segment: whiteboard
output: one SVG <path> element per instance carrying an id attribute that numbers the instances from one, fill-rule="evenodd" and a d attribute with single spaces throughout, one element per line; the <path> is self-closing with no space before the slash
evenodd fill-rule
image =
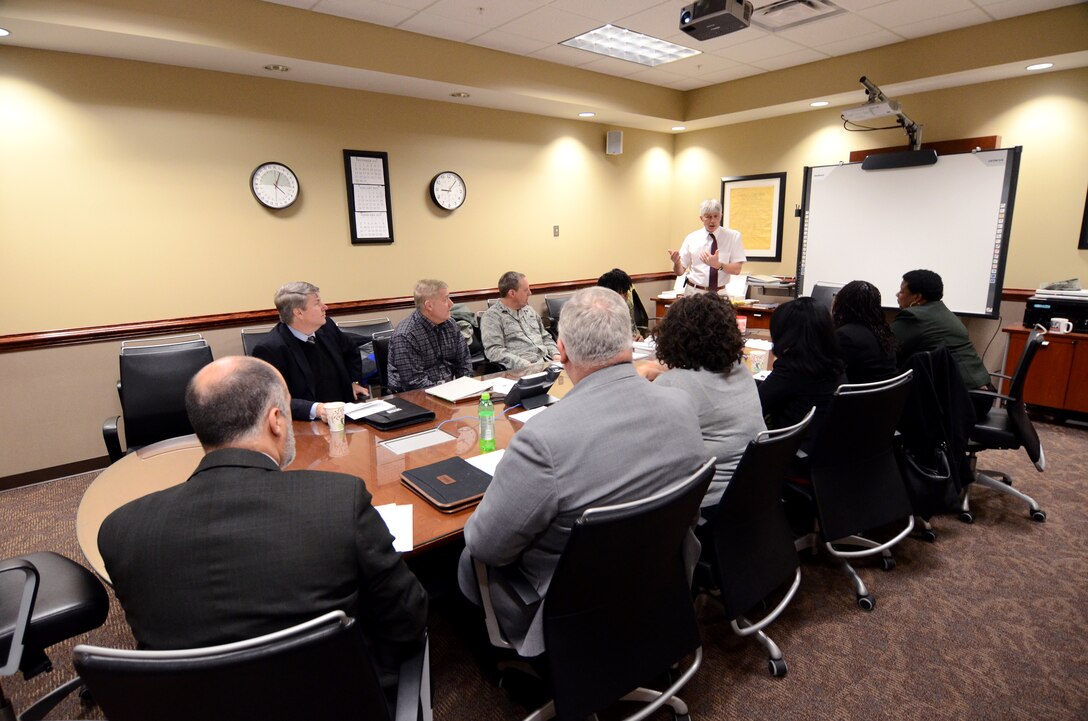
<path id="1" fill-rule="evenodd" d="M 859 163 L 806 167 L 804 184 L 797 271 L 799 294 L 809 295 L 816 282 L 844 283 L 854 280 L 867 280 L 880 288 L 884 307 L 897 308 L 895 296 L 905 271 L 923 268 L 938 272 L 945 284 L 944 303 L 957 314 L 997 317 L 1007 253 L 1021 147 L 940 156 L 935 165 L 864 171 Z"/>

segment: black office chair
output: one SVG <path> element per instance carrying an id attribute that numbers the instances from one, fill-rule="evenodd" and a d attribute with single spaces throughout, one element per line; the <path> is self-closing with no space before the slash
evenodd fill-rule
<path id="1" fill-rule="evenodd" d="M 853 558 L 881 555 L 884 570 L 896 567 L 889 550 L 915 528 L 912 508 L 897 464 L 893 438 L 908 394 L 912 373 L 908 371 L 894 378 L 867 384 L 843 384 L 832 397 L 824 424 L 813 443 L 809 460 L 811 486 L 790 481 L 787 489 L 806 496 L 814 502 L 817 518 L 817 529 L 796 541 L 797 550 L 816 549 L 821 542 L 832 556 L 842 560 L 843 569 L 854 583 L 858 604 L 864 611 L 875 608 L 875 599 L 849 562 Z M 859 535 L 905 519 L 907 525 L 888 541 L 881 543 Z M 836 546 L 856 547 L 861 550 L 845 551 Z"/>
<path id="2" fill-rule="evenodd" d="M 554 716 L 562 721 L 583 719 L 622 700 L 650 703 L 628 719 L 645 718 L 667 703 L 677 718 L 687 718 L 687 705 L 675 695 L 701 665 L 702 653 L 683 550 L 713 473 L 715 459 L 711 459 L 690 477 L 647 499 L 584 511 L 574 526 L 543 601 L 545 647 L 544 664 L 553 700 L 528 718 L 538 721 Z M 475 564 L 492 645 L 509 648 L 494 615 L 488 585 L 489 568 L 478 560 Z M 689 668 L 663 692 L 640 687 L 660 676 L 693 652 L 695 656 Z"/>
<path id="3" fill-rule="evenodd" d="M 1045 471 L 1045 455 L 1037 433 L 1027 413 L 1024 401 L 1024 386 L 1033 360 L 1039 348 L 1046 345 L 1044 328 L 1037 326 L 1029 335 L 1013 375 L 991 374 L 1011 381 L 1007 394 L 972 389 L 971 394 L 991 397 L 1000 401 L 981 419 L 977 420 L 971 432 L 968 452 L 975 483 L 1015 497 L 1028 504 L 1030 517 L 1037 522 L 1045 522 L 1046 514 L 1035 500 L 1012 486 L 1012 478 L 1002 471 L 977 470 L 977 452 L 997 449 L 1014 450 L 1022 447 L 1039 472 Z M 960 519 L 969 523 L 975 519 L 969 507 L 970 485 L 963 494 Z"/>
<path id="4" fill-rule="evenodd" d="M 100 627 L 106 620 L 109 609 L 109 599 L 103 586 L 89 570 L 63 556 L 50 552 L 39 552 L 0 561 L 0 677 L 11 676 L 20 671 L 26 680 L 53 669 L 45 651 L 49 647 Z M 83 684 L 77 677 L 45 695 L 17 717 L 11 704 L 0 687 L 0 718 L 4 721 L 35 721 L 42 718 L 61 701 Z"/>
<path id="5" fill-rule="evenodd" d="M 338 610 L 296 626 L 249 640 L 212 647 L 172 651 L 121 650 L 80 645 L 73 650 L 73 662 L 95 700 L 110 721 L 220 721 L 297 721 L 301 719 L 388 720 L 389 716 L 386 701 L 355 621 Z M 431 720 L 429 654 L 426 646 L 401 667 L 395 721 Z"/>
<path id="6" fill-rule="evenodd" d="M 372 339 L 379 380 L 379 386 L 376 390 L 376 395 L 384 395 L 388 394 L 388 378 L 387 371 L 388 367 L 389 345 L 394 332 L 393 330 L 376 332 Z"/>
<path id="7" fill-rule="evenodd" d="M 243 328 L 241 331 L 241 339 L 244 355 L 248 356 L 252 356 L 255 348 L 271 331 L 274 326 L 266 326 L 262 327 Z"/>
<path id="8" fill-rule="evenodd" d="M 764 632 L 792 600 L 800 583 L 801 575 L 794 537 L 782 503 L 784 480 L 814 414 L 814 408 L 798 424 L 785 428 L 762 432 L 750 442 L 721 498 L 713 524 L 714 560 L 720 582 L 720 600 L 734 632 L 741 636 L 754 635 L 769 654 L 768 667 L 773 677 L 785 676 L 788 669 L 780 649 Z M 749 621 L 745 615 L 787 584 L 791 585 L 776 605 L 758 621 Z"/>
<path id="9" fill-rule="evenodd" d="M 484 375 L 506 371 L 505 365 L 491 361 L 485 356 L 482 338 L 482 317 L 486 311 L 477 311 L 476 316 L 476 324 L 473 330 L 473 338 L 469 345 L 470 361 L 472 365 L 474 375 Z"/>
<path id="10" fill-rule="evenodd" d="M 549 323 L 548 328 L 554 340 L 558 338 L 559 323 L 562 308 L 573 294 L 569 294 L 558 296 L 545 296 L 545 302 Z"/>
<path id="11" fill-rule="evenodd" d="M 189 380 L 204 366 L 213 361 L 212 350 L 198 333 L 185 336 L 122 342 L 119 361 L 120 379 L 117 384 L 123 415 L 109 418 L 103 423 L 103 435 L 111 463 L 124 456 L 118 432 L 118 421 L 124 417 L 124 434 L 128 452 L 161 440 L 193 433 L 184 405 L 184 393 Z"/>

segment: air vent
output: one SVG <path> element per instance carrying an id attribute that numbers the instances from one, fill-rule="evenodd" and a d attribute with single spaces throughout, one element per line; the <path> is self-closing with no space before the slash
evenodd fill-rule
<path id="1" fill-rule="evenodd" d="M 754 10 L 752 16 L 752 24 L 768 31 L 773 32 L 794 27 L 842 13 L 845 11 L 828 0 L 780 0 Z"/>

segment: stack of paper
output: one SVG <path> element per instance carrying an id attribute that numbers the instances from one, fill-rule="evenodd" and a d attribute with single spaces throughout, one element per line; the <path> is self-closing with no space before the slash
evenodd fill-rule
<path id="1" fill-rule="evenodd" d="M 483 381 L 465 376 L 424 390 L 426 393 L 450 402 L 457 402 L 468 398 L 477 397 L 492 387 L 492 381 Z"/>
<path id="2" fill-rule="evenodd" d="M 373 506 L 383 519 L 394 538 L 393 545 L 395 551 L 406 552 L 413 550 L 413 508 L 411 504 L 384 504 L 386 505 Z"/>

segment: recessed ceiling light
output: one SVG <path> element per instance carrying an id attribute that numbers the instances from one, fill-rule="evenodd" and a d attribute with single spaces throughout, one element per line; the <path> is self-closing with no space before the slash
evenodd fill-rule
<path id="1" fill-rule="evenodd" d="M 673 131 L 682 131 L 686 129 L 686 127 L 682 125 L 676 125 L 678 126 L 674 126 L 670 129 Z"/>
<path id="2" fill-rule="evenodd" d="M 287 66 L 279 64 L 270 64 L 264 66 L 264 69 L 275 72 L 287 72 L 291 69 Z"/>
<path id="3" fill-rule="evenodd" d="M 450 93 L 450 97 L 462 99 L 471 97 L 469 93 L 461 91 L 457 92 Z"/>
<path id="4" fill-rule="evenodd" d="M 810 103 L 810 107 L 815 107 L 813 108 L 821 107 L 825 107 L 829 105 L 829 101 L 825 101 L 817 101 Z"/>
<path id="5" fill-rule="evenodd" d="M 609 24 L 562 42 L 560 44 L 615 58 L 653 67 L 701 54 L 701 51 L 696 50 Z"/>
<path id="6" fill-rule="evenodd" d="M 1025 70 L 1032 71 L 1043 70 L 1052 68 L 1055 64 L 1047 62 L 1028 65 Z"/>
<path id="7" fill-rule="evenodd" d="M 10 35 L 10 31 L 4 28 L 0 28 L 0 37 L 4 37 Z"/>
<path id="8" fill-rule="evenodd" d="M 588 111 L 586 111 L 578 113 L 578 117 L 586 118 L 595 117 L 596 113 Z"/>

